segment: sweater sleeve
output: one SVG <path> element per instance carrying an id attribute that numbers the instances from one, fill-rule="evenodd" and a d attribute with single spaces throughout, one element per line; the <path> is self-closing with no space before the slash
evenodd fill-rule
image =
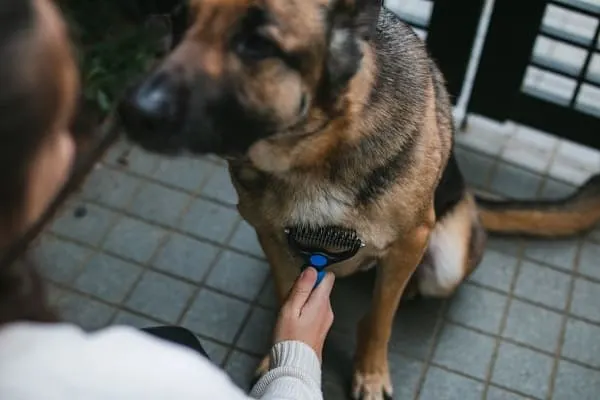
<path id="1" fill-rule="evenodd" d="M 323 399 L 321 387 L 321 365 L 314 350 L 304 343 L 297 341 L 285 341 L 276 344 L 271 351 L 271 361 L 270 370 L 259 380 L 250 393 L 251 397 L 262 400 L 319 400 Z"/>

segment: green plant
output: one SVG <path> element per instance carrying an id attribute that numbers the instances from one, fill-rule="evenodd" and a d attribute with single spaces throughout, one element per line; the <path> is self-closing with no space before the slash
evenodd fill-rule
<path id="1" fill-rule="evenodd" d="M 156 26 L 150 27 L 144 21 L 144 16 L 131 11 L 136 9 L 136 0 L 64 0 L 61 5 L 74 41 L 81 74 L 83 96 L 87 107 L 96 108 L 103 116 L 111 110 L 123 91 L 145 71 L 160 54 L 160 43 L 165 34 L 165 29 L 156 29 Z"/>

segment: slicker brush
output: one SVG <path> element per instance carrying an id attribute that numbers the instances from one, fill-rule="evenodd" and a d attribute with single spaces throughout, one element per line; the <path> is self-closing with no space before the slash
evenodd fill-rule
<path id="1" fill-rule="evenodd" d="M 304 261 L 303 269 L 308 267 L 312 267 L 316 269 L 318 273 L 317 279 L 315 287 L 319 284 L 325 275 L 325 269 L 333 264 L 346 260 L 356 255 L 360 248 L 365 246 L 364 242 L 359 238 L 356 231 L 346 228 L 334 226 L 327 226 L 315 228 L 304 226 L 298 226 L 296 227 L 290 227 L 285 229 L 290 247 L 299 253 Z"/>

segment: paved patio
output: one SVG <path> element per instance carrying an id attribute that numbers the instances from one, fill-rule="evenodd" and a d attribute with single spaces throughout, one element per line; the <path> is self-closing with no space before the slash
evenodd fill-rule
<path id="1" fill-rule="evenodd" d="M 240 386 L 247 388 L 258 360 L 267 350 L 275 316 L 275 301 L 266 263 L 252 230 L 241 220 L 235 208 L 236 197 L 223 164 L 214 158 L 163 160 L 119 142 L 93 172 L 87 182 L 41 239 L 37 251 L 52 289 L 51 296 L 66 318 L 91 330 L 113 324 L 126 324 L 140 327 L 159 324 L 180 324 L 198 333 L 214 361 L 222 366 Z M 555 242 L 492 238 L 481 266 L 450 300 L 409 302 L 398 311 L 390 350 L 390 362 L 396 392 L 394 398 L 430 400 L 515 399 L 597 400 L 600 394 L 600 230 L 585 237 Z M 466 132 L 458 136 L 457 155 L 468 181 L 479 190 L 515 198 L 555 197 L 570 193 L 575 186 L 600 169 L 600 153 L 514 124 L 499 125 L 473 116 Z M 327 399 L 344 399 L 350 382 L 355 323 L 368 306 L 373 275 L 368 273 L 337 282 L 333 298 L 336 320 L 325 351 L 324 386 Z"/>

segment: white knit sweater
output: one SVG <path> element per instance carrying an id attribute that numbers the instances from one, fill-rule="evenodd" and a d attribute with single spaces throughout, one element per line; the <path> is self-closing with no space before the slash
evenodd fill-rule
<path id="1" fill-rule="evenodd" d="M 247 395 L 234 384 L 225 373 L 194 351 L 163 341 L 130 327 L 111 327 L 95 333 L 87 333 L 72 325 L 66 324 L 48 324 L 14 323 L 0 329 L 0 399 L 21 400 L 126 400 L 249 399 Z M 253 388 L 251 396 L 258 399 L 303 400 L 322 399 L 320 363 L 314 351 L 308 346 L 300 342 L 287 341 L 275 345 L 272 350 L 272 368 Z"/>

